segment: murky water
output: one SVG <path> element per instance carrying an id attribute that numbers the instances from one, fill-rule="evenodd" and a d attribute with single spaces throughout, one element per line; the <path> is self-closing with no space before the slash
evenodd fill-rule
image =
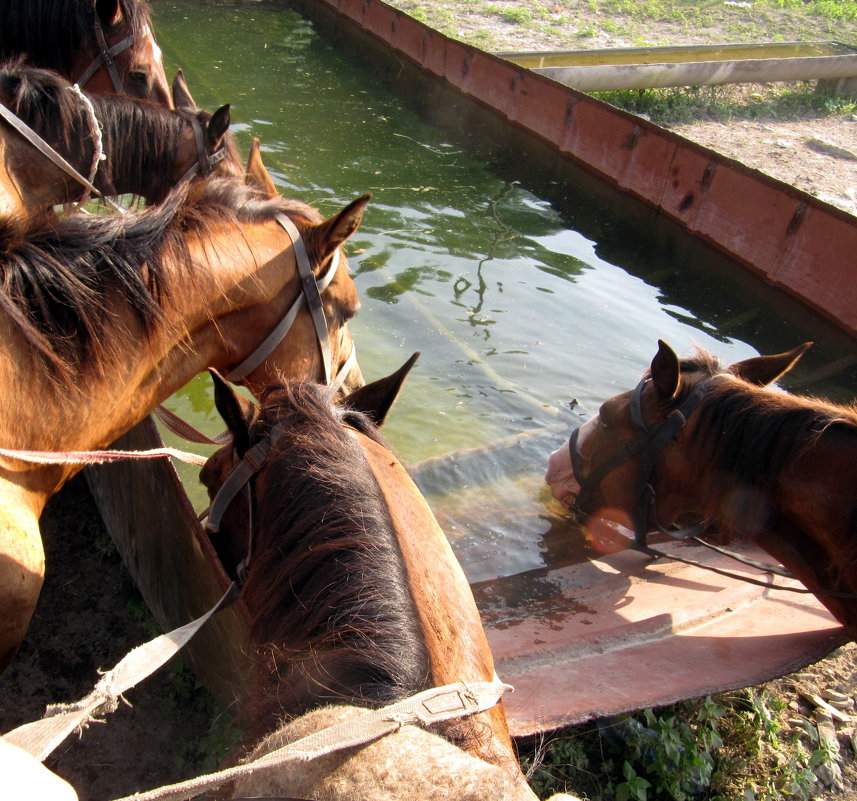
<path id="1" fill-rule="evenodd" d="M 253 135 L 262 137 L 266 161 L 283 193 L 311 202 L 328 216 L 360 193 L 373 192 L 373 203 L 348 249 L 364 309 L 352 325 L 364 374 L 370 380 L 392 371 L 416 349 L 423 353 L 387 425 L 386 434 L 415 474 L 473 581 L 582 557 L 580 536 L 549 497 L 542 480 L 547 454 L 563 440 L 571 424 L 595 411 L 602 400 L 634 384 L 664 338 L 681 354 L 698 344 L 730 362 L 762 352 L 776 352 L 813 338 L 817 346 L 785 386 L 848 401 L 857 385 L 853 342 L 740 272 L 697 263 L 671 263 L 651 245 L 607 249 L 574 229 L 565 215 L 517 183 L 502 180 L 489 164 L 475 160 L 443 130 L 425 124 L 403 98 L 385 92 L 359 62 L 342 54 L 299 16 L 266 3 L 155 0 L 155 28 L 169 65 L 182 67 L 197 101 L 210 109 L 231 102 L 235 129 L 245 150 Z M 198 378 L 174 398 L 170 406 L 210 431 L 222 429 L 213 411 L 207 379 Z M 574 414 L 565 407 L 572 398 L 578 405 Z"/>

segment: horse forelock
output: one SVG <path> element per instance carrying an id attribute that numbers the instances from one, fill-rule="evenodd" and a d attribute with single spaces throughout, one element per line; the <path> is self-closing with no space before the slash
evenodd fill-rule
<path id="1" fill-rule="evenodd" d="M 96 20 L 95 4 L 90 0 L 27 0 L 25 4 L 7 1 L 0 3 L 0 60 L 26 53 L 30 61 L 66 74 L 72 69 L 75 58 L 80 51 L 82 42 L 94 43 L 94 27 Z M 150 10 L 148 4 L 131 0 L 120 0 L 122 15 L 121 26 L 136 37 L 142 36 L 150 24 Z"/>
<path id="2" fill-rule="evenodd" d="M 271 672 L 263 676 L 248 717 L 272 723 L 278 716 L 299 714 L 322 703 L 344 700 L 375 707 L 426 688 L 430 669 L 403 562 L 381 492 L 371 475 L 360 447 L 341 424 L 342 414 L 331 409 L 329 391 L 310 384 L 297 384 L 266 393 L 263 402 L 264 418 L 257 424 L 264 432 L 276 424 L 283 433 L 258 482 L 255 518 L 256 543 L 243 595 L 253 618 L 253 640 L 269 654 Z"/>

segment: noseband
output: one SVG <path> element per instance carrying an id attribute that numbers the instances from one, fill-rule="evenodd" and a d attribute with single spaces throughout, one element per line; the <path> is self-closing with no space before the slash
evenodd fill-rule
<path id="1" fill-rule="evenodd" d="M 574 512 L 585 519 L 588 515 L 582 509 L 588 505 L 593 493 L 608 474 L 625 463 L 642 455 L 642 464 L 634 488 L 635 507 L 633 519 L 635 542 L 640 547 L 646 547 L 647 523 L 653 511 L 655 498 L 654 477 L 657 460 L 662 450 L 686 424 L 689 417 L 711 388 L 711 379 L 706 380 L 692 391 L 683 402 L 655 427 L 648 427 L 644 420 L 641 401 L 643 390 L 651 378 L 646 376 L 638 384 L 633 392 L 630 407 L 631 420 L 638 434 L 636 438 L 611 454 L 584 478 L 582 467 L 582 458 L 578 445 L 579 427 L 569 437 L 569 448 L 574 476 L 581 489 L 575 501 Z M 682 530 L 682 537 L 698 535 L 705 528 L 701 524 L 690 530 Z M 656 527 L 663 532 L 668 532 L 655 522 Z"/>
<path id="2" fill-rule="evenodd" d="M 115 62 L 114 57 L 129 48 L 133 47 L 135 41 L 134 36 L 130 35 L 113 46 L 108 46 L 101 23 L 97 18 L 93 26 L 94 37 L 99 50 L 98 54 L 75 82 L 82 88 L 102 66 L 107 70 L 115 91 L 121 94 L 125 90 Z"/>

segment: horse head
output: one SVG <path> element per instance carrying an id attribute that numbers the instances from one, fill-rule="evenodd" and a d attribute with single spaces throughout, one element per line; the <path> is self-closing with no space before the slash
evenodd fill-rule
<path id="1" fill-rule="evenodd" d="M 648 371 L 634 389 L 605 400 L 596 415 L 573 432 L 567 443 L 550 455 L 546 479 L 554 496 L 592 526 L 619 526 L 638 534 L 682 522 L 687 517 L 709 514 L 693 462 L 693 444 L 702 434 L 697 426 L 701 415 L 694 414 L 714 385 L 733 384 L 737 380 L 753 387 L 764 387 L 788 371 L 808 349 L 809 343 L 780 355 L 751 358 L 724 369 L 715 358 L 701 351 L 694 359 L 681 361 L 667 343 L 662 341 Z"/>
<path id="2" fill-rule="evenodd" d="M 383 419 L 415 357 L 382 384 L 369 385 L 335 407 L 327 390 L 306 383 L 276 386 L 263 393 L 259 409 L 215 376 L 215 402 L 233 435 L 233 443 L 211 457 L 199 475 L 212 498 L 208 528 L 230 574 L 245 578 L 242 593 L 251 623 L 251 636 L 261 660 L 258 682 L 245 703 L 244 721 L 256 742 L 283 717 L 299 716 L 328 703 L 343 703 L 372 708 L 429 688 L 464 681 L 492 681 L 493 661 L 466 577 L 422 496 L 368 418 Z M 504 797 L 533 799 L 518 766 L 501 706 L 443 728 L 441 732 L 466 751 L 502 769 L 515 790 Z"/>
<path id="3" fill-rule="evenodd" d="M 0 68 L 0 102 L 8 111 L 0 110 L 5 118 L 0 125 L 3 172 L 3 204 L 24 214 L 44 211 L 56 204 L 81 200 L 93 191 L 105 195 L 133 194 L 153 203 L 162 202 L 172 187 L 185 180 L 212 175 L 242 177 L 244 173 L 235 141 L 229 130 L 230 108 L 225 105 L 213 114 L 192 105 L 173 110 L 124 96 L 82 95 L 55 72 L 27 66 L 18 59 Z M 38 137 L 82 177 L 77 178 L 41 147 Z M 186 87 L 181 73 L 176 80 Z M 83 182 L 92 181 L 94 191 Z"/>
<path id="4" fill-rule="evenodd" d="M 171 108 L 171 96 L 160 49 L 155 39 L 147 6 L 137 0 L 79 0 L 80 14 L 89 17 L 88 35 L 84 40 L 88 47 L 78 53 L 72 65 L 69 79 L 91 92 L 101 94 L 125 94 Z"/>
<path id="5" fill-rule="evenodd" d="M 854 528 L 857 514 L 852 487 L 857 483 L 857 416 L 853 408 L 767 388 L 801 359 L 811 342 L 780 354 L 750 358 L 727 367 L 703 351 L 683 361 L 662 341 L 650 367 L 635 389 L 604 401 L 597 415 L 583 425 L 549 459 L 546 479 L 555 497 L 570 507 L 587 526 L 595 543 L 611 549 L 628 546 L 628 532 L 642 548 L 648 533 L 659 532 L 678 536 L 703 531 L 724 541 L 734 538 L 750 539 L 781 562 L 853 635 L 857 635 L 857 541 Z"/>

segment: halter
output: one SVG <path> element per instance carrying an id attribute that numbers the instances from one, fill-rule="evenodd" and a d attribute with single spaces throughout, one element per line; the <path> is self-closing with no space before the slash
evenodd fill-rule
<path id="1" fill-rule="evenodd" d="M 93 25 L 93 31 L 99 52 L 90 64 L 77 79 L 76 83 L 82 88 L 102 66 L 107 70 L 116 93 L 123 93 L 124 87 L 115 62 L 114 57 L 134 45 L 135 40 L 133 34 L 129 36 L 112 46 L 108 46 L 100 20 L 96 19 Z"/>
<path id="2" fill-rule="evenodd" d="M 234 383 L 241 381 L 263 362 L 286 336 L 301 309 L 306 305 L 311 315 L 323 361 L 324 371 L 324 383 L 336 391 L 341 388 L 348 374 L 356 362 L 356 350 L 352 341 L 351 353 L 334 378 L 332 378 L 332 356 L 330 348 L 329 331 L 321 298 L 321 294 L 333 280 L 340 262 L 339 248 L 335 250 L 328 268 L 320 278 L 315 277 L 304 242 L 298 229 L 287 215 L 280 213 L 274 217 L 291 239 L 300 279 L 301 291 L 279 323 L 255 350 L 228 374 L 225 378 Z"/>
<path id="3" fill-rule="evenodd" d="M 331 283 L 339 265 L 339 249 L 335 251 L 328 269 L 319 279 L 315 278 L 302 237 L 293 222 L 285 214 L 279 213 L 275 218 L 292 240 L 301 281 L 301 291 L 280 322 L 252 354 L 225 377 L 234 383 L 244 378 L 266 358 L 287 334 L 302 307 L 306 305 L 310 311 L 323 359 L 325 383 L 335 391 L 339 389 L 356 361 L 356 350 L 352 342 L 352 352 L 331 382 L 332 360 L 329 341 L 329 332 L 320 294 Z M 252 555 L 253 535 L 251 480 L 263 467 L 271 451 L 283 434 L 283 429 L 276 425 L 269 434 L 249 449 L 233 468 L 216 494 L 207 512 L 206 529 L 213 534 L 219 531 L 223 515 L 239 492 L 246 492 L 250 513 L 247 555 L 237 567 L 239 583 L 243 582 Z"/>
<path id="4" fill-rule="evenodd" d="M 587 476 L 583 478 L 582 459 L 578 446 L 579 427 L 569 437 L 569 448 L 574 476 L 580 486 L 580 492 L 575 501 L 575 513 L 583 517 L 588 516 L 582 510 L 588 503 L 593 492 L 607 475 L 623 464 L 638 456 L 643 455 L 643 463 L 634 488 L 635 508 L 633 519 L 635 544 L 641 550 L 646 548 L 647 526 L 655 502 L 654 476 L 657 460 L 661 451 L 686 424 L 689 417 L 711 388 L 711 379 L 706 380 L 692 391 L 685 400 L 654 428 L 647 426 L 643 418 L 641 401 L 643 390 L 651 378 L 646 376 L 638 384 L 633 392 L 630 407 L 631 420 L 638 433 L 637 438 L 611 454 Z M 682 537 L 696 536 L 705 529 L 704 523 L 690 529 L 683 529 L 677 536 Z M 664 533 L 671 533 L 655 522 L 657 529 Z"/>
<path id="5" fill-rule="evenodd" d="M 227 151 L 224 143 L 210 155 L 206 151 L 204 135 L 201 125 L 194 114 L 181 112 L 181 115 L 190 126 L 193 131 L 197 154 L 197 159 L 180 178 L 178 183 L 189 181 L 194 175 L 199 174 L 206 177 L 212 173 L 214 167 L 225 158 Z"/>
<path id="6" fill-rule="evenodd" d="M 825 595 L 850 599 L 857 598 L 856 594 L 831 590 L 773 585 L 748 576 L 690 560 L 652 548 L 647 543 L 647 521 L 652 517 L 656 531 L 676 539 L 693 539 L 699 544 L 752 567 L 787 578 L 796 578 L 789 570 L 778 565 L 753 559 L 706 542 L 699 537 L 708 527 L 705 522 L 671 531 L 658 523 L 655 507 L 654 477 L 657 460 L 661 451 L 686 424 L 688 419 L 712 387 L 713 376 L 703 382 L 691 392 L 681 405 L 675 409 L 659 424 L 653 428 L 648 427 L 643 419 L 641 398 L 644 388 L 651 378 L 646 376 L 638 383 L 631 398 L 630 415 L 638 437 L 610 455 L 584 478 L 582 471 L 582 459 L 578 446 L 579 428 L 574 430 L 569 439 L 569 448 L 574 476 L 581 488 L 573 507 L 574 514 L 583 522 L 589 515 L 581 508 L 586 506 L 593 492 L 608 474 L 626 462 L 642 454 L 643 463 L 635 485 L 634 542 L 633 548 L 655 558 L 662 557 L 708 570 L 715 573 L 767 588 L 806 594 Z"/>

